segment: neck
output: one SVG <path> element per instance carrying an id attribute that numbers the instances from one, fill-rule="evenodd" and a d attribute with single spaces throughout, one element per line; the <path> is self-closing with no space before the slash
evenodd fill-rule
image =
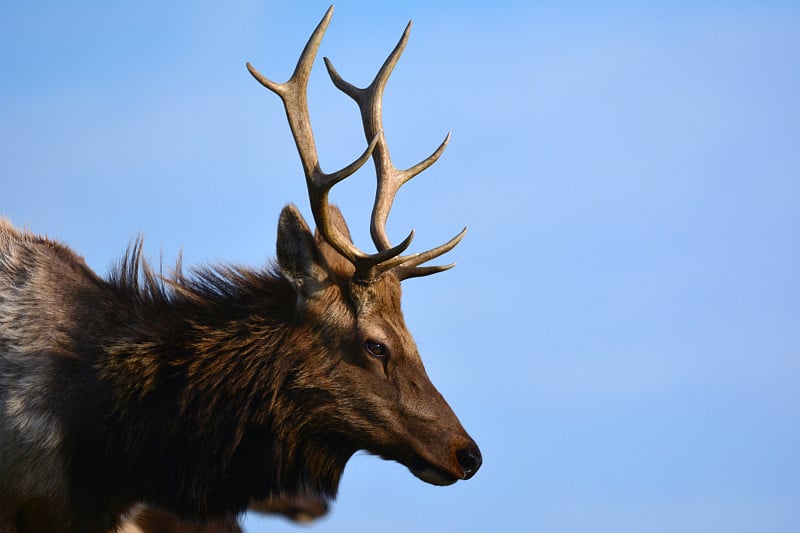
<path id="1" fill-rule="evenodd" d="M 291 385 L 303 357 L 294 319 L 295 293 L 287 282 L 271 274 L 223 270 L 198 274 L 192 281 L 181 279 L 170 288 L 147 286 L 116 287 L 120 299 L 118 322 L 119 336 L 103 348 L 96 365 L 99 380 L 110 393 L 108 449 L 115 450 L 110 461 L 137 465 L 127 481 L 140 499 L 197 519 L 243 511 L 252 501 L 270 496 L 304 494 L 334 496 L 344 465 L 354 451 L 330 438 L 307 432 L 303 402 Z"/>

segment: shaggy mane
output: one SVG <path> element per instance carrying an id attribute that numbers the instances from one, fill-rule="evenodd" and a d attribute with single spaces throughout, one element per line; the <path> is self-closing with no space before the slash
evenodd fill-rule
<path id="1" fill-rule="evenodd" d="M 190 268 L 188 275 L 184 273 L 181 252 L 170 272 L 164 273 L 163 257 L 156 268 L 149 262 L 144 253 L 144 238 L 140 234 L 128 246 L 121 260 L 111 268 L 107 280 L 112 288 L 129 298 L 133 298 L 143 305 L 151 304 L 178 305 L 186 303 L 205 304 L 212 304 L 231 300 L 244 293 L 259 292 L 284 280 L 276 266 L 272 264 L 260 271 L 236 265 L 210 265 Z"/>

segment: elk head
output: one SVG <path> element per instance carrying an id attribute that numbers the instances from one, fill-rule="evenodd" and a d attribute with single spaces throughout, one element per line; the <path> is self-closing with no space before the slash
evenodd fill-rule
<path id="1" fill-rule="evenodd" d="M 386 234 L 385 225 L 397 188 L 433 164 L 446 148 L 450 134 L 431 156 L 405 171 L 393 166 L 382 129 L 381 104 L 384 87 L 407 42 L 411 23 L 369 87 L 360 89 L 343 80 L 326 57 L 325 63 L 334 84 L 358 103 L 369 147 L 353 163 L 338 171 L 326 174 L 320 167 L 308 112 L 307 85 L 315 56 L 332 14 L 332 6 L 309 38 L 290 80 L 281 84 L 267 79 L 248 63 L 247 69 L 263 86 L 281 96 L 305 174 L 310 203 L 317 230 L 315 238 L 298 210 L 289 204 L 281 213 L 278 232 L 278 262 L 282 275 L 291 283 L 297 295 L 298 328 L 304 329 L 311 345 L 305 352 L 326 357 L 325 362 L 315 361 L 318 370 L 296 377 L 296 388 L 322 396 L 327 407 L 312 426 L 328 428 L 332 439 L 341 439 L 345 448 L 362 449 L 406 465 L 414 475 L 427 482 L 443 486 L 473 476 L 482 463 L 480 451 L 428 377 L 411 334 L 407 331 L 400 306 L 402 280 L 444 271 L 455 265 L 421 266 L 457 246 L 467 228 L 445 244 L 424 252 L 401 256 L 411 243 L 413 232 L 398 245 L 392 246 Z M 377 173 L 377 189 L 371 220 L 371 235 L 378 252 L 369 255 L 355 246 L 340 211 L 327 201 L 331 187 L 355 172 L 372 156 Z"/>

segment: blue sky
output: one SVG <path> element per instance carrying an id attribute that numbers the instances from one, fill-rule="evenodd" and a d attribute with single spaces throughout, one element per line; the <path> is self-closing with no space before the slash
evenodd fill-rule
<path id="1" fill-rule="evenodd" d="M 800 8 L 792 2 L 396 2 L 340 1 L 319 55 L 329 56 L 346 79 L 366 85 L 412 17 L 411 41 L 385 93 L 385 130 L 397 165 L 408 166 L 428 155 L 451 129 L 454 137 L 440 162 L 402 189 L 390 220 L 389 233 L 397 241 L 414 226 L 417 249 L 434 246 L 468 224 L 469 234 L 451 256 L 459 266 L 446 274 L 405 282 L 404 309 L 431 376 L 481 447 L 486 462 L 474 479 L 446 488 L 426 486 L 398 465 L 361 455 L 350 462 L 334 509 L 313 531 L 475 531 L 621 532 L 800 531 L 800 142 Z M 263 2 L 83 3 L 0 3 L 0 214 L 68 243 L 102 274 L 120 256 L 131 237 L 144 232 L 150 256 L 171 261 L 182 248 L 186 264 L 225 261 L 260 266 L 273 256 L 277 216 L 284 203 L 295 202 L 308 214 L 302 173 L 278 99 L 253 81 L 243 66 L 247 60 L 272 79 L 285 80 L 327 2 Z M 311 112 L 324 169 L 341 167 L 364 148 L 354 104 L 330 85 L 320 59 L 311 83 Z M 347 215 L 358 244 L 368 247 L 367 221 L 373 192 L 371 169 L 366 167 L 332 193 Z M 303 530 L 280 519 L 247 517 L 250 532 Z"/>

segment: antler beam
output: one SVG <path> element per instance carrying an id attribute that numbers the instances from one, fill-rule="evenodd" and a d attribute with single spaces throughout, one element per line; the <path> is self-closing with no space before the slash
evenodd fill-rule
<path id="1" fill-rule="evenodd" d="M 378 137 L 378 143 L 372 153 L 377 177 L 377 187 L 370 228 L 372 238 L 375 245 L 379 250 L 392 249 L 385 227 L 396 193 L 402 185 L 434 164 L 443 153 L 450 139 L 449 132 L 443 142 L 428 158 L 405 170 L 398 169 L 392 162 L 384 134 Z M 383 130 L 382 117 L 382 98 L 388 80 L 408 41 L 412 25 L 410 21 L 396 46 L 387 58 L 370 85 L 365 88 L 358 88 L 343 79 L 328 58 L 324 58 L 327 69 L 334 85 L 350 97 L 358 104 L 365 133 L 368 139 L 377 137 Z M 454 264 L 421 268 L 416 268 L 421 264 L 442 255 L 457 245 L 461 241 L 466 231 L 465 227 L 461 232 L 448 242 L 427 252 L 406 256 L 399 256 L 379 266 L 382 272 L 393 268 L 400 279 L 428 275 L 452 268 Z"/>

